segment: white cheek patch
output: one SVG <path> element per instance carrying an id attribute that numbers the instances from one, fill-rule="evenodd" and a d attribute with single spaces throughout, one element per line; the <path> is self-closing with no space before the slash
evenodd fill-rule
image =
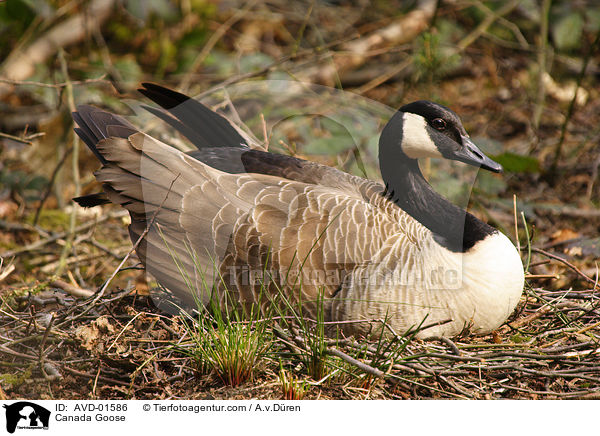
<path id="1" fill-rule="evenodd" d="M 407 112 L 403 116 L 403 135 L 401 145 L 403 151 L 409 158 L 414 159 L 428 157 L 443 157 L 428 134 L 426 129 L 427 124 L 424 118 L 418 115 Z"/>

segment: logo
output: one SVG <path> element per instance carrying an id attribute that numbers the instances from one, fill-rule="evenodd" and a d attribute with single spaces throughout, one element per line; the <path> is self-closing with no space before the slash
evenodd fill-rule
<path id="1" fill-rule="evenodd" d="M 4 405 L 6 418 L 6 428 L 9 433 L 14 433 L 16 429 L 48 429 L 51 412 L 45 408 L 34 403 L 25 401 L 21 401 L 8 405 Z"/>

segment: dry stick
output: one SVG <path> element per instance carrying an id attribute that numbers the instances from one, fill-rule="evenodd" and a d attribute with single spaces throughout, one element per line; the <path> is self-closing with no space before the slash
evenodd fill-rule
<path id="1" fill-rule="evenodd" d="M 102 366 L 101 363 L 98 366 L 98 371 L 97 369 L 96 377 L 94 378 L 92 390 L 92 394 L 95 398 L 96 394 L 96 392 L 97 386 L 101 371 Z"/>
<path id="2" fill-rule="evenodd" d="M 591 201 L 592 194 L 595 181 L 597 179 L 600 166 L 600 153 L 599 153 L 597 158 L 592 166 L 592 172 L 588 186 L 586 192 L 586 196 L 588 201 Z"/>
<path id="3" fill-rule="evenodd" d="M 476 27 L 474 31 L 461 40 L 457 45 L 460 51 L 464 50 L 479 38 L 496 20 L 512 11 L 520 3 L 516 0 L 513 0 L 505 4 L 496 11 L 495 11 L 487 15 L 485 19 Z"/>
<path id="4" fill-rule="evenodd" d="M 110 351 L 110 350 L 117 342 L 120 337 L 124 334 L 127 327 L 133 323 L 139 316 L 144 315 L 145 315 L 145 312 L 138 312 L 135 316 L 130 319 L 117 335 L 114 340 L 111 344 L 106 350 L 106 352 Z"/>
<path id="5" fill-rule="evenodd" d="M 527 40 L 516 24 L 508 20 L 501 16 L 497 16 L 497 21 L 502 24 L 506 27 L 510 29 L 514 36 L 518 41 L 518 45 L 521 49 L 525 50 L 529 49 L 529 44 Z M 484 4 L 480 1 L 478 1 L 476 6 L 480 9 L 487 15 L 493 15 L 497 13 L 490 9 Z"/>
<path id="6" fill-rule="evenodd" d="M 544 371 L 536 370 L 529 368 L 523 367 L 516 364 L 500 364 L 502 365 L 490 366 L 485 366 L 481 368 L 486 371 L 511 370 L 518 372 L 522 372 L 539 376 L 551 378 L 556 378 L 575 379 L 580 378 L 586 380 L 592 381 L 596 383 L 600 383 L 600 379 L 593 377 L 580 373 L 571 374 L 558 371 Z"/>
<path id="7" fill-rule="evenodd" d="M 494 22 L 494 21 L 503 19 L 502 16 L 508 13 L 517 6 L 517 2 L 513 0 L 513 2 L 508 4 L 496 12 L 491 11 L 483 5 L 478 5 L 485 9 L 487 17 L 473 32 L 466 37 L 458 44 L 459 52 L 462 52 L 489 28 Z M 412 58 L 408 58 L 397 66 L 393 67 L 387 71 L 371 80 L 357 89 L 357 94 L 362 94 L 378 86 L 399 74 L 412 63 Z"/>
<path id="8" fill-rule="evenodd" d="M 110 51 L 99 27 L 98 28 L 93 29 L 93 35 L 96 42 L 99 48 L 104 68 L 108 71 L 111 78 L 111 84 L 116 88 L 118 92 L 123 93 L 127 91 L 122 88 L 121 83 L 123 83 L 123 78 L 119 70 L 115 67 L 110 55 Z"/>
<path id="9" fill-rule="evenodd" d="M 216 90 L 224 89 L 228 86 L 245 80 L 264 75 L 275 69 L 277 67 L 287 62 L 296 60 L 306 56 L 315 54 L 313 49 L 306 49 L 298 53 L 281 57 L 280 59 L 274 61 L 265 67 L 259 70 L 234 76 L 233 76 L 210 88 L 202 92 L 195 97 L 196 99 L 200 99 L 215 92 Z M 322 50 L 326 50 L 348 42 L 352 42 L 355 38 L 343 38 L 332 42 L 331 42 L 321 47 Z M 328 58 L 331 56 L 327 53 L 316 53 L 318 54 L 308 62 L 311 66 L 316 62 L 318 62 L 324 58 Z"/>
<path id="10" fill-rule="evenodd" d="M 517 205 L 516 194 L 513 194 L 513 202 L 514 222 L 515 237 L 516 239 L 517 250 L 520 254 L 521 247 L 520 246 L 520 242 L 518 232 L 518 228 L 517 209 Z"/>
<path id="11" fill-rule="evenodd" d="M 542 6 L 541 17 L 540 44 L 538 52 L 538 79 L 537 88 L 536 103 L 534 112 L 533 125 L 536 130 L 538 129 L 543 109 L 545 95 L 544 76 L 546 73 L 547 51 L 549 15 L 551 0 L 543 0 Z"/>
<path id="12" fill-rule="evenodd" d="M 40 370 L 44 377 L 45 378 L 49 378 L 44 368 L 45 361 L 44 346 L 55 319 L 55 313 L 51 313 L 51 318 L 45 331 L 40 344 L 39 351 L 39 364 Z"/>
<path id="13" fill-rule="evenodd" d="M 12 140 L 21 143 L 29 145 L 33 145 L 32 139 L 45 135 L 45 133 L 43 132 L 35 133 L 37 134 L 28 135 L 25 137 L 20 137 L 1 132 L 0 133 L 0 137 Z"/>
<path id="14" fill-rule="evenodd" d="M 558 274 L 531 274 L 527 273 L 525 276 L 526 279 L 560 279 L 561 276 Z"/>
<path id="15" fill-rule="evenodd" d="M 547 213 L 555 215 L 563 215 L 571 217 L 592 218 L 596 218 L 600 217 L 600 210 L 594 209 L 583 209 L 572 207 L 563 207 L 559 208 L 547 207 L 543 207 L 543 205 L 536 205 L 536 209 L 540 209 Z M 563 243 L 566 241 L 560 241 Z"/>
<path id="16" fill-rule="evenodd" d="M 414 9 L 386 26 L 378 29 L 366 35 L 348 42 L 342 46 L 343 56 L 336 56 L 329 65 L 319 65 L 312 62 L 307 69 L 297 75 L 302 81 L 317 82 L 324 84 L 334 84 L 338 74 L 342 74 L 346 71 L 354 70 L 366 62 L 368 58 L 367 53 L 372 50 L 387 46 L 395 46 L 412 41 L 416 36 L 427 28 L 436 10 L 437 0 L 420 0 Z M 331 54 L 327 54 L 327 59 L 331 59 Z"/>
<path id="17" fill-rule="evenodd" d="M 50 282 L 50 286 L 59 288 L 63 290 L 74 297 L 79 298 L 89 298 L 94 295 L 93 291 L 87 289 L 83 289 L 72 285 L 59 279 Z"/>
<path id="18" fill-rule="evenodd" d="M 269 137 L 267 131 L 267 127 L 264 115 L 262 112 L 260 114 L 262 129 L 263 130 L 264 146 L 265 151 L 268 151 L 269 145 Z"/>
<path id="19" fill-rule="evenodd" d="M 51 83 L 47 83 L 34 81 L 18 80 L 2 78 L 0 76 L 0 83 L 22 86 L 33 86 L 58 89 L 63 88 L 67 86 L 67 82 Z M 73 86 L 78 85 L 88 85 L 92 83 L 102 83 L 113 84 L 110 80 L 105 79 L 108 74 L 104 73 L 100 77 L 91 79 L 80 80 L 76 81 L 72 81 L 69 83 Z M 41 132 L 29 136 L 28 139 L 43 135 L 45 134 Z M 2 135 L 0 132 L 0 136 Z"/>
<path id="20" fill-rule="evenodd" d="M 586 280 L 594 285 L 594 288 L 598 288 L 598 282 L 589 277 L 575 266 L 566 260 L 558 256 L 541 249 L 537 248 L 532 248 L 532 252 L 536 252 L 551 258 L 560 262 L 564 264 L 574 271 Z"/>
<path id="21" fill-rule="evenodd" d="M 13 350 L 4 345 L 0 345 L 0 351 L 13 356 L 18 357 L 29 360 L 38 360 L 40 356 L 34 356 L 27 354 L 17 352 Z"/>
<path id="22" fill-rule="evenodd" d="M 248 11 L 257 3 L 257 0 L 249 0 L 243 8 L 239 10 L 234 14 L 213 33 L 203 47 L 201 51 L 195 59 L 189 70 L 179 84 L 178 88 L 183 91 L 188 91 L 193 75 L 202 64 L 213 48 L 216 44 L 233 25 L 245 16 Z"/>
<path id="23" fill-rule="evenodd" d="M 451 350 L 453 354 L 457 356 L 461 356 L 462 354 L 458 347 L 456 345 L 453 341 L 446 337 L 440 336 L 432 336 L 425 339 L 428 340 L 436 340 L 441 342 L 448 346 Z"/>
<path id="24" fill-rule="evenodd" d="M 44 205 L 46 201 L 50 195 L 54 186 L 56 179 L 66 160 L 69 155 L 74 148 L 70 147 L 64 153 L 62 157 L 55 167 L 53 171 L 49 181 L 44 192 L 41 197 L 39 206 L 37 207 L 36 211 L 32 225 L 36 226 L 39 220 L 40 215 Z"/>
<path id="25" fill-rule="evenodd" d="M 389 80 L 395 76 L 400 73 L 412 63 L 412 58 L 409 57 L 397 66 L 392 67 L 390 70 L 366 83 L 354 91 L 355 92 L 361 95 L 374 88 Z"/>
<path id="26" fill-rule="evenodd" d="M 102 376 L 98 376 L 98 380 L 100 380 L 104 382 L 127 387 L 132 387 L 136 389 L 142 388 L 138 385 L 133 384 L 129 382 L 126 382 L 107 377 Z M 82 372 L 66 366 L 61 367 L 71 373 L 77 376 L 83 377 L 91 379 L 96 379 L 97 375 L 93 375 Z"/>
<path id="27" fill-rule="evenodd" d="M 82 240 L 82 242 L 87 243 L 97 248 L 102 251 L 103 251 L 112 257 L 118 260 L 121 260 L 121 255 L 107 247 L 97 241 L 92 237 Z M 121 247 L 119 248 L 123 248 L 125 247 Z"/>
<path id="28" fill-rule="evenodd" d="M 335 348 L 326 347 L 326 352 L 329 354 L 340 358 L 346 362 L 357 367 L 363 371 L 376 377 L 380 378 L 384 378 L 385 374 L 381 371 L 369 365 L 359 361 L 350 356 Z"/>
<path id="29" fill-rule="evenodd" d="M 68 232 L 61 232 L 61 233 L 53 235 L 44 239 L 39 240 L 21 248 L 0 253 L 0 257 L 12 257 L 38 249 L 44 246 L 62 239 L 68 235 Z M 75 233 L 87 230 L 90 228 L 95 226 L 100 223 L 112 218 L 118 218 L 126 215 L 127 211 L 120 210 L 108 214 L 93 221 L 81 225 L 75 228 Z"/>
<path id="30" fill-rule="evenodd" d="M 359 361 L 344 353 L 337 349 L 325 346 L 325 351 L 326 353 L 340 358 L 350 364 L 357 367 L 363 371 L 379 378 L 384 378 L 385 374 L 381 371 L 369 365 Z M 280 327 L 275 326 L 273 329 L 276 335 L 282 339 L 288 348 L 292 347 L 302 349 L 300 350 L 306 351 L 306 345 L 304 339 L 297 334 L 290 338 Z"/>
<path id="31" fill-rule="evenodd" d="M 37 233 L 43 237 L 49 237 L 50 233 L 47 232 L 39 227 L 26 223 L 22 223 L 10 222 L 0 219 L 0 229 L 4 229 L 10 231 L 24 231 Z"/>
<path id="32" fill-rule="evenodd" d="M 10 80 L 22 80 L 32 75 L 35 70 L 35 66 L 41 64 L 56 53 L 58 49 L 79 41 L 85 37 L 91 30 L 101 25 L 109 16 L 115 0 L 92 0 L 84 12 L 78 14 L 58 24 L 42 35 L 38 39 L 23 50 L 14 50 L 2 66 L 0 75 Z M 9 85 L 0 86 L 0 97 L 11 91 Z"/>
<path id="33" fill-rule="evenodd" d="M 67 266 L 66 260 L 73 246 L 73 241 L 75 237 L 75 231 L 77 220 L 77 211 L 78 206 L 74 205 L 71 212 L 68 235 L 66 243 L 61 253 L 58 267 L 55 274 L 60 277 Z M 73 134 L 72 153 L 72 169 L 75 188 L 74 196 L 79 198 L 81 191 L 80 177 L 78 164 L 79 158 L 79 136 Z M 59 58 L 62 72 L 67 84 L 66 88 L 67 100 L 70 112 L 75 112 L 75 106 L 73 92 L 73 88 L 71 84 L 64 51 L 61 47 L 59 51 Z"/>
<path id="34" fill-rule="evenodd" d="M 556 171 L 560 157 L 566 134 L 567 126 L 573 114 L 577 95 L 578 95 L 578 91 L 586 71 L 592 53 L 594 53 L 600 39 L 600 30 L 599 30 L 594 41 L 585 56 L 583 64 L 576 81 L 575 91 L 569 105 L 566 116 L 561 129 L 561 135 L 559 141 L 556 146 L 551 171 L 552 174 L 556 174 Z"/>
<path id="35" fill-rule="evenodd" d="M 15 266 L 12 262 L 10 263 L 2 270 L 4 262 L 4 258 L 0 257 L 0 282 L 1 282 L 13 272 L 15 268 Z"/>

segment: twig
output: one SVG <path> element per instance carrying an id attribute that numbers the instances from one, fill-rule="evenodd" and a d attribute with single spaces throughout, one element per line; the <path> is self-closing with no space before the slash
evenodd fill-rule
<path id="1" fill-rule="evenodd" d="M 38 360 L 38 356 L 34 356 L 27 354 L 17 352 L 11 349 L 4 345 L 0 344 L 0 351 L 13 356 L 29 360 Z"/>
<path id="2" fill-rule="evenodd" d="M 566 134 L 567 126 L 573 114 L 578 92 L 577 92 L 585 75 L 586 70 L 591 56 L 595 51 L 600 39 L 600 30 L 598 30 L 596 37 L 585 56 L 582 67 L 576 80 L 575 91 L 569 105 L 561 130 L 560 138 L 555 148 L 553 162 L 551 168 L 551 174 L 556 175 L 557 166 L 560 159 L 563 146 Z"/>
<path id="3" fill-rule="evenodd" d="M 379 378 L 384 378 L 385 374 L 381 371 L 369 365 L 359 361 L 344 353 L 336 348 L 328 347 L 326 350 L 328 354 L 338 357 L 348 363 L 355 366 L 365 372 Z"/>
<path id="4" fill-rule="evenodd" d="M 453 341 L 446 337 L 436 336 L 432 336 L 425 339 L 428 340 L 436 340 L 441 342 L 448 346 L 451 350 L 453 354 L 457 356 L 461 356 L 461 353 L 459 349 Z"/>
<path id="5" fill-rule="evenodd" d="M 68 283 L 61 280 L 56 279 L 56 280 L 50 282 L 50 286 L 56 287 L 61 289 L 65 291 L 69 294 L 77 298 L 88 298 L 94 295 L 93 291 L 76 287 Z"/>
<path id="6" fill-rule="evenodd" d="M 463 51 L 474 42 L 498 19 L 504 15 L 508 14 L 511 11 L 518 6 L 519 2 L 515 0 L 511 0 L 510 2 L 506 3 L 496 11 L 491 11 L 477 27 L 468 35 L 460 41 L 457 45 L 459 50 Z"/>
<path id="7" fill-rule="evenodd" d="M 311 62 L 310 66 L 303 71 L 297 74 L 301 81 L 316 82 L 328 85 L 334 85 L 337 77 L 347 71 L 354 70 L 368 60 L 367 52 L 386 46 L 397 46 L 411 41 L 419 34 L 427 28 L 436 11 L 437 0 L 420 0 L 414 9 L 395 20 L 390 24 L 344 44 L 341 48 L 343 52 L 337 54 L 328 65 L 322 65 Z M 332 59 L 329 53 L 326 59 Z"/>
<path id="8" fill-rule="evenodd" d="M 47 338 L 50 331 L 54 322 L 55 317 L 55 313 L 51 313 L 51 317 L 45 330 L 39 348 L 39 363 L 40 371 L 44 376 L 45 378 L 49 378 L 44 368 L 45 364 L 45 358 L 44 349 Z"/>
<path id="9" fill-rule="evenodd" d="M 381 371 L 350 356 L 336 348 L 330 347 L 326 347 L 325 350 L 326 353 L 337 357 L 369 374 L 373 375 L 379 378 L 384 378 L 385 374 Z M 297 352 L 297 348 L 306 352 L 307 347 L 303 338 L 297 334 L 293 334 L 290 338 L 280 327 L 276 326 L 272 329 L 278 337 L 283 340 L 286 345 L 291 348 L 291 352 Z"/>
<path id="10" fill-rule="evenodd" d="M 517 251 L 519 252 L 521 251 L 520 242 L 518 231 L 517 207 L 517 202 L 516 195 L 515 193 L 513 196 L 513 206 L 514 220 L 515 240 L 516 238 Z"/>
<path id="11" fill-rule="evenodd" d="M 35 66 L 41 64 L 56 53 L 58 49 L 65 47 L 82 39 L 94 28 L 100 26 L 109 16 L 115 0 L 92 0 L 84 11 L 58 24 L 42 35 L 33 43 L 21 50 L 14 50 L 2 66 L 1 75 L 5 78 L 11 80 L 22 80 L 32 75 L 35 70 Z M 0 98 L 10 90 L 9 85 L 0 86 Z"/>
<path id="12" fill-rule="evenodd" d="M 543 78 L 546 73 L 547 52 L 548 32 L 549 15 L 550 11 L 551 0 L 543 0 L 541 11 L 541 22 L 540 37 L 538 53 L 538 72 L 537 89 L 535 111 L 534 109 L 533 125 L 536 131 L 538 129 L 544 104 L 545 92 L 545 87 Z"/>
<path id="13" fill-rule="evenodd" d="M 111 344 L 106 350 L 106 352 L 110 351 L 110 349 L 114 346 L 125 331 L 129 325 L 130 325 L 141 315 L 145 313 L 143 312 L 138 312 L 137 314 L 130 319 L 117 335 L 114 340 Z"/>
<path id="14" fill-rule="evenodd" d="M 15 266 L 12 262 L 7 266 L 3 269 L 4 258 L 0 257 L 0 282 L 2 281 L 15 270 Z"/>
<path id="15" fill-rule="evenodd" d="M 49 244 L 65 238 L 68 234 L 68 232 L 61 232 L 61 233 L 53 235 L 44 239 L 39 240 L 21 248 L 0 253 L 0 257 L 10 257 L 33 251 L 41 248 Z M 109 219 L 122 217 L 126 215 L 128 211 L 121 210 L 109 213 L 93 221 L 80 225 L 75 229 L 75 233 L 87 230 L 92 227 L 96 226 L 96 225 Z"/>
<path id="16" fill-rule="evenodd" d="M 237 11 L 224 23 L 214 32 L 212 34 L 192 64 L 190 68 L 181 81 L 178 87 L 181 91 L 186 91 L 188 90 L 194 74 L 204 61 L 216 44 L 233 25 L 245 16 L 248 11 L 256 4 L 257 0 L 249 0 L 243 8 Z"/>
<path id="17" fill-rule="evenodd" d="M 43 132 L 36 133 L 31 135 L 28 135 L 24 137 L 20 137 L 1 132 L 0 133 L 0 137 L 2 137 L 8 139 L 25 144 L 29 145 L 33 145 L 32 139 L 45 135 L 45 133 Z"/>
<path id="18" fill-rule="evenodd" d="M 558 274 L 526 274 L 524 279 L 560 279 L 560 275 Z"/>
<path id="19" fill-rule="evenodd" d="M 592 173 L 589 180 L 586 192 L 586 196 L 588 201 L 591 201 L 592 197 L 593 189 L 595 181 L 598 177 L 598 174 L 600 166 L 600 153 L 599 153 L 592 167 Z"/>
<path id="20" fill-rule="evenodd" d="M 550 207 L 545 207 L 542 205 L 536 205 L 534 208 L 543 210 L 545 212 L 550 213 L 556 215 L 562 215 L 574 217 L 589 218 L 596 218 L 600 217 L 600 210 L 596 209 L 583 209 L 572 207 L 567 206 L 558 208 Z"/>
<path id="21" fill-rule="evenodd" d="M 400 73 L 412 63 L 413 59 L 409 57 L 398 65 L 391 68 L 387 71 L 358 88 L 355 92 L 361 95 L 389 80 Z"/>
<path id="22" fill-rule="evenodd" d="M 122 88 L 123 78 L 121 74 L 112 61 L 108 47 L 100 29 L 96 27 L 93 31 L 93 35 L 96 42 L 100 50 L 100 54 L 102 58 L 104 70 L 108 71 L 110 77 L 113 79 L 110 83 L 117 88 L 118 92 L 123 93 L 125 90 Z"/>
<path id="23" fill-rule="evenodd" d="M 268 151 L 269 145 L 269 137 L 267 131 L 267 127 L 264 115 L 261 111 L 260 115 L 264 141 L 264 147 L 265 151 Z"/>
<path id="24" fill-rule="evenodd" d="M 9 79 L 0 77 L 0 83 L 22 86 L 34 86 L 48 88 L 58 89 L 63 88 L 67 86 L 67 82 L 51 83 L 47 83 L 34 81 L 20 80 Z M 72 81 L 69 83 L 73 86 L 82 85 L 87 85 L 95 83 L 101 83 L 112 84 L 112 82 L 106 79 L 106 73 L 103 73 L 100 77 L 96 78 L 82 80 Z M 31 136 L 34 137 L 40 136 L 46 133 L 37 133 Z"/>
<path id="25" fill-rule="evenodd" d="M 103 382 L 127 387 L 131 387 L 135 389 L 140 389 L 140 386 L 127 382 L 122 381 L 107 377 L 94 375 L 88 374 L 63 365 L 63 369 L 77 376 L 78 376 L 90 379 L 95 379 L 96 377 Z"/>
<path id="26" fill-rule="evenodd" d="M 536 252 L 565 264 L 568 267 L 574 271 L 580 276 L 590 283 L 594 284 L 594 288 L 598 288 L 598 284 L 597 281 L 589 277 L 574 265 L 559 256 L 553 254 L 541 249 L 537 248 L 532 248 L 532 251 Z"/>
<path id="27" fill-rule="evenodd" d="M 46 201 L 50 195 L 55 184 L 56 179 L 66 160 L 72 150 L 72 146 L 66 150 L 61 158 L 55 167 L 52 173 L 49 181 L 44 192 L 41 197 L 40 201 L 35 213 L 33 222 L 33 226 L 37 226 L 41 212 Z"/>
<path id="28" fill-rule="evenodd" d="M 70 217 L 69 228 L 65 245 L 62 250 L 56 275 L 60 276 L 66 267 L 66 260 L 73 246 L 73 241 L 75 237 L 75 230 L 77 222 L 77 211 L 78 205 L 73 205 Z M 75 187 L 74 197 L 80 196 L 81 190 L 79 168 L 79 139 L 78 135 L 72 135 L 73 139 L 72 148 L 72 165 L 73 179 Z M 59 59 L 62 73 L 67 83 L 66 92 L 68 105 L 70 112 L 75 112 L 75 108 L 73 92 L 73 88 L 71 84 L 66 60 L 64 51 L 61 47 L 59 51 Z"/>

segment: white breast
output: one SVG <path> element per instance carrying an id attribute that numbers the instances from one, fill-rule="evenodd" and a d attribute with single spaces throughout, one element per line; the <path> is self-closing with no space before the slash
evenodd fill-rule
<path id="1" fill-rule="evenodd" d="M 454 253 L 436 243 L 430 233 L 416 245 L 399 235 L 382 254 L 387 261 L 373 263 L 355 271 L 338 296 L 332 307 L 335 319 L 357 320 L 362 319 L 386 319 L 399 335 L 414 326 L 444 323 L 419 332 L 418 337 L 441 336 L 454 336 L 466 329 L 474 333 L 488 333 L 499 327 L 516 307 L 523 289 L 524 275 L 521 260 L 510 240 L 500 233 L 495 233 L 478 242 L 468 253 Z"/>
<path id="2" fill-rule="evenodd" d="M 524 284 L 524 270 L 519 254 L 509 239 L 499 232 L 489 236 L 475 245 L 470 251 L 463 255 L 463 292 L 469 296 L 472 308 L 472 314 L 469 314 L 469 303 L 465 304 L 464 318 L 472 320 L 472 331 L 479 333 L 486 333 L 499 327 L 514 310 L 521 296 Z"/>

